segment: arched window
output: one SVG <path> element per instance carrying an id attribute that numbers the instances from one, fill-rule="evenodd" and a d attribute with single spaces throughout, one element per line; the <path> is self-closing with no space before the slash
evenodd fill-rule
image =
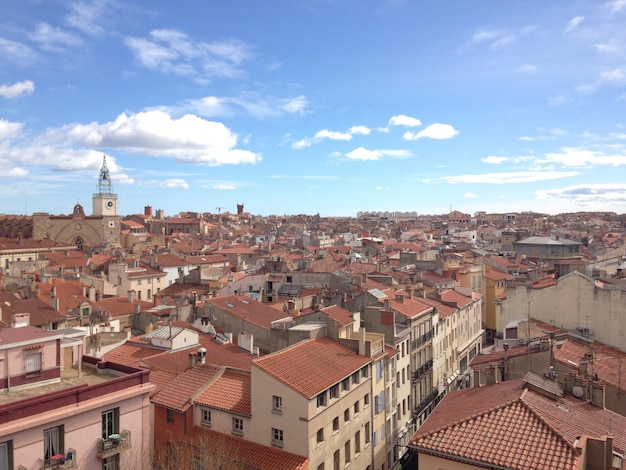
<path id="1" fill-rule="evenodd" d="M 79 237 L 77 237 L 74 243 L 78 250 L 82 250 L 83 248 L 83 242 L 81 238 Z"/>

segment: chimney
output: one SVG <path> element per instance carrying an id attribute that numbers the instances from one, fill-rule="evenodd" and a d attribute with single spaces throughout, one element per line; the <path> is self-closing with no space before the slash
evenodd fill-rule
<path id="1" fill-rule="evenodd" d="M 96 291 L 94 286 L 92 284 L 89 288 L 89 300 L 92 301 L 96 300 Z"/>
<path id="2" fill-rule="evenodd" d="M 51 297 L 55 298 L 57 293 L 56 289 L 56 286 L 53 286 L 51 292 Z"/>
<path id="3" fill-rule="evenodd" d="M 52 308 L 57 311 L 60 311 L 60 305 L 58 297 L 54 297 L 50 300 L 52 300 Z"/>
<path id="4" fill-rule="evenodd" d="M 101 302 L 102 300 L 102 293 L 100 292 L 96 292 L 95 296 L 95 300 L 98 302 Z"/>
<path id="5" fill-rule="evenodd" d="M 481 375 L 480 366 L 478 366 L 473 368 L 473 373 L 474 387 L 480 387 L 481 383 Z"/>
<path id="6" fill-rule="evenodd" d="M 132 290 L 128 290 L 127 293 L 127 298 L 130 303 L 133 303 L 134 301 L 134 291 Z"/>
<path id="7" fill-rule="evenodd" d="M 498 383 L 497 375 L 496 370 L 496 366 L 494 365 L 488 365 L 486 369 L 486 385 L 493 385 L 497 383 Z"/>
<path id="8" fill-rule="evenodd" d="M 404 296 L 401 294 L 396 294 L 395 299 L 401 303 L 403 303 L 404 299 Z"/>
<path id="9" fill-rule="evenodd" d="M 591 383 L 591 402 L 593 405 L 605 409 L 605 383 L 601 381 L 596 380 Z"/>
<path id="10" fill-rule="evenodd" d="M 84 285 L 82 287 L 82 296 L 85 297 L 87 296 L 87 287 L 88 286 Z"/>
<path id="11" fill-rule="evenodd" d="M 196 362 L 196 353 L 192 352 L 190 352 L 188 356 L 188 368 L 192 368 L 195 366 Z"/>
<path id="12" fill-rule="evenodd" d="M 360 327 L 359 332 L 358 354 L 362 356 L 365 356 L 366 352 L 365 341 L 366 334 L 366 330 L 364 327 Z"/>
<path id="13" fill-rule="evenodd" d="M 140 305 L 139 303 L 135 303 L 134 306 L 134 313 L 136 313 L 136 314 L 140 313 Z"/>

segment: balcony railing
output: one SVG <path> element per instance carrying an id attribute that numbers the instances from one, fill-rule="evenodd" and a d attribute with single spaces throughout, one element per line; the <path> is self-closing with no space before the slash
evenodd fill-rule
<path id="1" fill-rule="evenodd" d="M 418 338 L 414 339 L 411 344 L 411 349 L 414 350 L 418 348 L 429 341 L 432 337 L 432 333 L 429 331 L 423 335 Z"/>
<path id="2" fill-rule="evenodd" d="M 46 460 L 42 459 L 38 459 L 37 464 L 35 468 L 44 470 L 49 469 L 71 469 L 77 467 L 76 458 L 76 450 L 70 448 L 63 455 L 63 456 L 56 459 L 50 459 Z M 16 470 L 25 469 L 25 467 L 21 465 L 16 466 Z"/>
<path id="3" fill-rule="evenodd" d="M 131 447 L 131 432 L 127 430 L 123 430 L 120 434 L 114 434 L 105 439 L 98 439 L 97 446 L 97 454 L 98 458 L 103 459 L 119 453 L 122 450 Z"/>
<path id="4" fill-rule="evenodd" d="M 433 390 L 416 406 L 414 416 L 416 417 L 420 415 L 438 395 L 438 390 L 437 388 L 433 388 Z"/>
<path id="5" fill-rule="evenodd" d="M 433 359 L 426 361 L 426 363 L 413 372 L 413 382 L 417 381 L 418 379 L 424 375 L 430 370 L 432 369 L 433 365 Z"/>

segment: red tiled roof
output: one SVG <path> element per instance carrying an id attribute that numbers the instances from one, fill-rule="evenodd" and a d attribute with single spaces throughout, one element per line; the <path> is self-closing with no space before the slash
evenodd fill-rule
<path id="1" fill-rule="evenodd" d="M 505 273 L 499 271 L 493 270 L 492 270 L 485 273 L 485 277 L 488 279 L 495 281 L 502 280 L 513 280 L 514 278 L 511 274 Z"/>
<path id="2" fill-rule="evenodd" d="M 494 385 L 450 392 L 427 419 L 409 442 L 420 452 L 449 456 L 451 460 L 467 459 L 480 463 L 524 470 L 534 470 L 540 468 L 551 468 L 563 470 L 578 468 L 579 455 L 573 444 L 576 438 L 585 435 L 598 438 L 606 434 L 609 429 L 626 429 L 626 418 L 610 411 L 592 406 L 584 401 L 568 396 L 561 397 L 558 402 L 526 388 L 523 380 L 513 380 Z M 626 437 L 615 434 L 614 439 L 614 448 L 622 453 L 626 444 Z"/>
<path id="3" fill-rule="evenodd" d="M 207 300 L 206 303 L 223 311 L 225 311 L 236 317 L 267 330 L 271 328 L 272 322 L 283 319 L 288 315 L 253 299 L 243 294 L 235 294 L 227 296 L 220 297 Z"/>
<path id="4" fill-rule="evenodd" d="M 206 386 L 220 372 L 222 368 L 217 366 L 206 364 L 198 364 L 193 367 L 178 375 L 175 380 L 163 388 L 151 398 L 152 402 L 158 405 L 172 409 L 176 411 L 183 412 L 191 406 L 191 397 Z"/>
<path id="5" fill-rule="evenodd" d="M 203 405 L 244 415 L 251 416 L 251 380 L 250 373 L 247 371 L 228 369 L 220 376 L 199 395 L 195 400 L 196 403 Z"/>
<path id="6" fill-rule="evenodd" d="M 353 313 L 347 310 L 336 305 L 332 305 L 320 309 L 320 313 L 321 312 L 336 321 L 341 326 L 345 326 L 354 323 Z"/>
<path id="7" fill-rule="evenodd" d="M 357 354 L 354 350 L 334 341 L 329 338 L 325 337 L 318 339 L 302 341 L 292 346 L 254 360 L 253 365 L 307 398 L 310 399 L 325 389 L 347 377 L 367 364 L 371 362 L 370 358 Z"/>
<path id="8" fill-rule="evenodd" d="M 208 462 L 203 462 L 207 469 L 212 463 L 225 465 L 218 468 L 246 468 L 264 470 L 301 470 L 308 469 L 308 458 L 294 454 L 272 447 L 266 446 L 235 436 L 200 427 L 195 426 L 185 437 L 183 442 L 190 443 L 199 450 L 199 455 L 206 458 Z"/>
<path id="9" fill-rule="evenodd" d="M 622 393 L 626 391 L 626 353 L 594 341 L 592 346 L 588 343 L 572 338 L 567 338 L 563 343 L 555 349 L 554 354 L 557 361 L 571 368 L 573 362 L 579 366 L 581 361 L 586 361 L 586 354 L 593 353 L 593 360 L 587 367 L 587 371 L 589 375 L 597 374 L 599 379 L 604 382 L 617 389 L 621 387 Z"/>

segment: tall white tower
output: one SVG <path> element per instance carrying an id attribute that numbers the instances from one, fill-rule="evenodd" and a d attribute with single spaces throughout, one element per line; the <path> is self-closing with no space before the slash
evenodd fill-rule
<path id="1" fill-rule="evenodd" d="M 103 156 L 103 163 L 100 172 L 98 183 L 97 191 L 93 196 L 93 216 L 118 216 L 118 200 L 117 195 L 113 191 L 111 178 L 106 163 L 106 156 Z"/>

